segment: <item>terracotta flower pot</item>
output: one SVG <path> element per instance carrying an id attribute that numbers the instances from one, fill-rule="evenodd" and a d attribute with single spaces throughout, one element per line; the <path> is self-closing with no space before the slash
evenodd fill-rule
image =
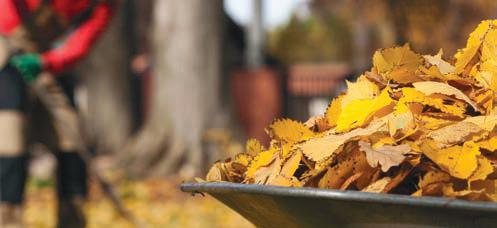
<path id="1" fill-rule="evenodd" d="M 265 145 L 269 144 L 269 138 L 265 132 L 265 127 L 269 125 L 275 118 L 281 116 L 283 99 L 282 96 L 281 75 L 276 71 L 265 67 L 257 69 L 248 69 L 238 70 L 233 73 L 232 84 L 232 91 L 234 96 L 235 106 L 239 119 L 245 131 L 248 138 L 255 138 Z"/>

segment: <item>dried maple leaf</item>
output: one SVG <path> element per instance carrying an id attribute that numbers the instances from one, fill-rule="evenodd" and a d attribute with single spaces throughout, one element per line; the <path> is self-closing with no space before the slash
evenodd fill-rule
<path id="1" fill-rule="evenodd" d="M 380 165 L 382 171 L 387 172 L 391 167 L 400 165 L 405 159 L 405 154 L 411 152 L 410 146 L 405 144 L 400 145 L 396 146 L 385 145 L 375 149 L 371 147 L 371 145 L 369 142 L 359 141 L 359 148 L 366 153 L 366 157 L 368 162 L 371 167 L 376 167 Z"/>

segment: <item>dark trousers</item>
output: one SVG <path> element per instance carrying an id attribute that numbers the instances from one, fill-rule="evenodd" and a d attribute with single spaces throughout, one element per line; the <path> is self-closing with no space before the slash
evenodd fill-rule
<path id="1" fill-rule="evenodd" d="M 30 94 L 29 90 L 18 72 L 11 67 L 7 66 L 0 71 L 0 216 L 15 220 L 18 218 L 12 218 L 14 213 L 8 211 L 16 209 L 23 201 L 23 195 L 27 173 L 27 166 L 28 159 L 27 146 L 33 141 L 43 139 L 41 143 L 45 141 L 55 142 L 62 137 L 57 131 L 57 126 L 49 116 L 41 103 L 37 102 Z M 58 163 L 56 175 L 57 181 L 57 193 L 59 200 L 59 210 L 64 210 L 61 205 L 75 198 L 81 199 L 85 197 L 87 192 L 87 173 L 85 164 L 81 158 L 69 144 L 46 143 L 52 145 L 47 145 L 54 153 Z M 59 81 L 53 84 L 50 90 L 57 92 L 59 97 L 65 97 L 61 103 L 65 103 L 64 109 L 70 109 L 75 110 L 73 96 L 74 82 L 67 81 L 68 77 L 62 77 Z M 13 225 L 18 221 L 12 221 Z"/>

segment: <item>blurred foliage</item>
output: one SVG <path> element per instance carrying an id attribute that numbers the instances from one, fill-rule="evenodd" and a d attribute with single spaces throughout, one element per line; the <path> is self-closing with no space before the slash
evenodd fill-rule
<path id="1" fill-rule="evenodd" d="M 332 60 L 347 60 L 350 56 L 350 52 L 347 51 L 351 45 L 350 40 L 350 35 L 347 27 L 337 18 L 326 18 L 325 20 L 315 17 L 311 17 L 303 19 L 293 16 L 287 26 L 277 29 L 269 35 L 269 49 L 271 53 L 286 63 L 292 63 L 306 61 L 311 61 L 316 62 Z"/>
<path id="2" fill-rule="evenodd" d="M 465 46 L 466 36 L 481 20 L 495 18 L 497 14 L 497 0 L 476 0 L 472 1 L 462 0 L 324 0 L 310 0 L 309 5 L 309 14 L 304 16 L 295 14 L 288 24 L 271 32 L 269 36 L 269 52 L 286 63 L 290 64 L 298 62 L 313 62 L 343 60 L 352 62 L 358 58 L 370 59 L 375 49 L 409 43 L 414 50 L 424 53 L 437 53 L 440 47 L 444 49 L 445 57 L 450 57 L 455 53 L 457 47 Z"/>
<path id="3" fill-rule="evenodd" d="M 125 180 L 118 180 L 118 191 L 126 206 L 145 227 L 254 227 L 248 221 L 225 206 L 208 196 L 204 197 L 200 195 L 193 196 L 179 191 L 179 180 L 167 179 Z M 24 220 L 26 227 L 55 227 L 56 220 L 55 216 L 56 200 L 52 181 L 41 181 L 30 179 L 28 186 L 25 205 Z M 89 199 L 86 209 L 89 228 L 111 227 L 134 227 L 119 216 L 115 211 L 109 200 L 102 195 L 95 183 L 91 182 Z M 46 184 L 52 182 L 52 186 Z"/>
<path id="4" fill-rule="evenodd" d="M 409 42 L 414 49 L 424 53 L 437 53 L 440 47 L 445 51 L 445 56 L 450 57 L 456 52 L 457 48 L 465 46 L 467 36 L 482 20 L 495 18 L 497 15 L 497 1 L 493 0 L 474 0 L 470 1 L 464 0 L 425 0 L 393 1 L 390 0 L 389 6 L 394 18 L 396 32 L 401 42 Z"/>

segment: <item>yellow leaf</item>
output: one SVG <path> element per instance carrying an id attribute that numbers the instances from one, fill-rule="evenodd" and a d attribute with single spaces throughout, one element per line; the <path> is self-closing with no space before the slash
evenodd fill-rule
<path id="1" fill-rule="evenodd" d="M 425 60 L 427 62 L 433 66 L 436 66 L 441 73 L 444 74 L 452 73 L 455 71 L 455 67 L 450 64 L 442 59 L 443 54 L 443 50 L 441 48 L 438 53 L 434 56 L 428 55 L 424 55 L 423 57 Z"/>
<path id="2" fill-rule="evenodd" d="M 474 95 L 473 99 L 477 104 L 479 106 L 484 108 L 485 114 L 487 114 L 491 112 L 493 108 L 494 92 L 491 90 L 483 90 L 479 91 Z"/>
<path id="3" fill-rule="evenodd" d="M 265 166 L 260 167 L 254 172 L 253 176 L 250 177 L 247 175 L 248 182 L 251 183 L 250 181 L 253 180 L 253 185 L 254 184 L 265 184 L 272 183 L 278 176 L 279 171 L 280 173 L 281 167 L 281 158 L 275 154 L 269 164 Z"/>
<path id="4" fill-rule="evenodd" d="M 385 76 L 389 72 L 396 68 L 402 67 L 408 71 L 415 71 L 421 63 L 422 59 L 420 55 L 417 54 L 410 50 L 408 43 L 405 46 L 399 47 L 383 49 L 376 51 L 373 57 L 373 65 L 376 70 L 381 74 Z"/>
<path id="5" fill-rule="evenodd" d="M 420 72 L 427 75 L 424 77 L 426 77 L 433 80 L 433 79 L 435 80 L 446 81 L 446 75 L 444 75 L 440 72 L 439 68 L 435 66 L 431 66 L 427 68 L 423 66 L 422 65 L 419 69 Z"/>
<path id="6" fill-rule="evenodd" d="M 417 192 L 413 193 L 417 196 L 423 196 L 421 195 L 430 196 L 439 196 L 443 195 L 443 190 L 444 186 L 453 184 L 451 182 L 451 176 L 447 173 L 443 171 L 437 170 L 430 170 L 423 176 L 418 184 L 418 185 L 420 189 Z"/>
<path id="7" fill-rule="evenodd" d="M 253 159 L 248 166 L 246 174 L 247 178 L 253 178 L 256 171 L 260 168 L 268 165 L 273 161 L 275 156 L 278 152 L 276 148 L 271 148 L 268 150 L 260 153 L 255 157 Z"/>
<path id="8" fill-rule="evenodd" d="M 368 123 L 374 117 L 381 117 L 389 113 L 393 107 L 392 105 L 394 101 L 390 98 L 389 93 L 389 89 L 385 88 L 380 95 L 375 98 L 371 99 L 359 100 L 355 100 L 351 102 L 343 109 L 337 122 L 336 132 L 345 132 L 357 127 L 360 127 Z"/>
<path id="9" fill-rule="evenodd" d="M 220 163 L 218 162 L 216 162 L 216 164 L 212 166 L 208 173 L 207 172 L 206 181 L 214 181 L 212 182 L 220 181 L 224 181 L 226 180 L 225 175 L 220 167 Z"/>
<path id="10" fill-rule="evenodd" d="M 477 54 L 481 46 L 484 39 L 488 32 L 494 25 L 493 21 L 488 20 L 486 21 L 482 21 L 474 31 L 470 35 L 467 42 L 466 48 L 462 49 L 455 55 L 456 61 L 456 68 L 455 73 L 460 74 L 465 72 L 467 73 L 472 67 L 472 62 L 474 62 L 474 59 L 478 57 Z"/>
<path id="11" fill-rule="evenodd" d="M 304 125 L 305 126 L 315 132 L 317 131 L 319 133 L 330 129 L 331 127 L 329 125 L 327 120 L 326 117 L 322 116 L 312 116 L 314 117 L 310 117 L 307 121 L 303 123 Z"/>
<path id="12" fill-rule="evenodd" d="M 265 150 L 264 148 L 258 140 L 254 139 L 249 139 L 246 143 L 246 153 L 250 154 L 251 156 L 255 156 L 259 154 L 260 153 Z"/>
<path id="13" fill-rule="evenodd" d="M 294 153 L 283 165 L 280 175 L 284 176 L 285 177 L 292 177 L 298 168 L 302 158 L 302 153 L 298 151 L 299 152 Z"/>
<path id="14" fill-rule="evenodd" d="M 293 177 L 287 177 L 279 175 L 278 175 L 273 178 L 269 180 L 268 181 L 266 184 L 270 185 L 288 187 L 302 187 L 302 183 L 296 178 L 292 176 Z"/>
<path id="15" fill-rule="evenodd" d="M 378 139 L 372 146 L 375 149 L 379 148 L 385 145 L 391 145 L 395 144 L 395 139 L 392 138 L 388 136 L 386 136 Z"/>
<path id="16" fill-rule="evenodd" d="M 413 83 L 414 88 L 419 91 L 425 94 L 426 95 L 430 95 L 438 93 L 438 94 L 442 94 L 450 96 L 453 96 L 466 102 L 473 107 L 473 109 L 478 111 L 479 109 L 475 103 L 468 97 L 462 92 L 460 90 L 445 83 L 427 81 L 425 82 L 419 82 Z"/>
<path id="17" fill-rule="evenodd" d="M 248 166 L 248 165 L 252 158 L 247 154 L 243 153 L 239 153 L 241 154 L 236 155 L 234 160 L 232 161 L 235 162 L 243 166 Z"/>
<path id="18" fill-rule="evenodd" d="M 495 30 L 497 23 L 496 25 L 495 20 L 492 26 L 491 25 L 492 28 L 487 31 L 484 38 L 481 49 L 481 61 L 489 63 L 494 67 L 496 66 L 497 58 L 497 30 Z M 492 69 L 495 70 L 495 68 Z"/>
<path id="19" fill-rule="evenodd" d="M 313 138 L 306 141 L 297 147 L 303 152 L 303 154 L 311 160 L 317 162 L 322 161 L 330 157 L 335 153 L 338 148 L 350 140 L 360 136 L 365 136 L 370 135 L 376 132 L 387 131 L 386 122 L 385 124 L 384 120 L 379 119 L 372 122 L 365 128 L 359 128 L 346 133 L 337 135 L 333 134 L 317 138 Z"/>
<path id="20" fill-rule="evenodd" d="M 457 105 L 448 105 L 444 104 L 444 100 L 440 98 L 430 97 L 426 96 L 422 93 L 413 88 L 406 88 L 401 89 L 403 96 L 399 99 L 399 103 L 406 103 L 404 104 L 413 103 L 418 103 L 432 107 L 437 109 L 445 113 L 453 115 L 457 117 L 464 117 L 465 108 Z"/>
<path id="21" fill-rule="evenodd" d="M 336 98 L 331 102 L 326 110 L 325 115 L 326 118 L 329 126 L 332 127 L 336 126 L 337 121 L 340 115 L 342 107 L 342 96 L 340 96 Z"/>
<path id="22" fill-rule="evenodd" d="M 471 46 L 466 48 L 459 52 L 456 56 L 455 73 L 459 74 L 463 74 L 463 73 L 467 74 L 470 71 L 474 64 L 475 58 L 477 58 L 477 54 L 480 46 Z"/>
<path id="23" fill-rule="evenodd" d="M 300 141 L 305 140 L 313 136 L 315 134 L 301 122 L 288 119 L 283 119 L 281 120 L 277 120 L 271 124 L 268 128 L 268 134 L 274 139 L 282 141 L 286 143 L 295 143 Z"/>
<path id="24" fill-rule="evenodd" d="M 466 46 L 470 47 L 471 46 L 477 46 L 481 45 L 481 43 L 485 38 L 485 37 L 490 30 L 491 29 L 495 28 L 496 21 L 494 20 L 483 20 L 485 21 L 481 21 L 479 25 L 477 26 L 475 30 L 470 33 Z"/>
<path id="25" fill-rule="evenodd" d="M 377 96 L 380 92 L 378 85 L 370 81 L 364 76 L 360 76 L 357 80 L 356 82 L 352 82 L 346 81 L 347 85 L 347 91 L 345 95 L 341 96 L 340 101 L 341 107 L 342 109 L 349 104 L 349 102 L 356 100 L 371 99 L 372 99 Z"/>
<path id="26" fill-rule="evenodd" d="M 402 132 L 404 135 L 408 135 L 408 133 L 413 131 L 415 127 L 414 119 L 413 114 L 409 111 L 411 110 L 406 110 L 405 112 L 398 114 L 391 114 L 387 119 L 390 137 L 394 137 L 398 132 Z"/>
<path id="27" fill-rule="evenodd" d="M 490 161 L 486 158 L 482 156 L 478 156 L 477 159 L 478 163 L 478 167 L 472 174 L 468 179 L 470 181 L 482 180 L 486 179 L 489 174 L 493 173 L 494 169 Z"/>
<path id="28" fill-rule="evenodd" d="M 418 185 L 421 189 L 422 189 L 429 185 L 436 183 L 445 183 L 450 181 L 450 175 L 442 171 L 434 170 L 426 173 L 420 181 Z"/>
<path id="29" fill-rule="evenodd" d="M 496 197 L 491 194 L 487 194 L 485 191 L 481 190 L 462 190 L 458 191 L 454 189 L 453 184 L 445 184 L 442 189 L 444 198 L 445 197 L 463 199 L 467 200 L 478 201 L 497 201 Z"/>
<path id="30" fill-rule="evenodd" d="M 497 149 L 497 136 L 494 136 L 489 139 L 477 142 L 477 145 L 481 148 L 487 150 L 491 152 L 495 152 Z"/>
<path id="31" fill-rule="evenodd" d="M 451 176 L 462 179 L 468 179 L 474 172 L 478 166 L 478 161 L 477 156 L 480 155 L 479 147 L 472 142 L 467 142 L 462 146 L 455 146 L 443 149 L 441 149 L 434 144 L 434 142 L 426 141 L 420 146 L 424 154 L 444 170 L 448 172 Z"/>
<path id="32" fill-rule="evenodd" d="M 388 79 L 390 79 L 398 83 L 403 84 L 409 84 L 415 82 L 423 81 L 423 78 L 422 78 L 415 73 L 417 72 L 406 70 L 408 69 L 402 68 L 398 68 L 400 69 L 395 69 L 391 71 L 388 75 Z"/>
<path id="33" fill-rule="evenodd" d="M 430 130 L 435 130 L 452 124 L 455 123 L 453 120 L 449 120 L 431 117 L 423 115 L 419 117 L 418 123 L 420 123 L 423 127 L 424 128 Z"/>

